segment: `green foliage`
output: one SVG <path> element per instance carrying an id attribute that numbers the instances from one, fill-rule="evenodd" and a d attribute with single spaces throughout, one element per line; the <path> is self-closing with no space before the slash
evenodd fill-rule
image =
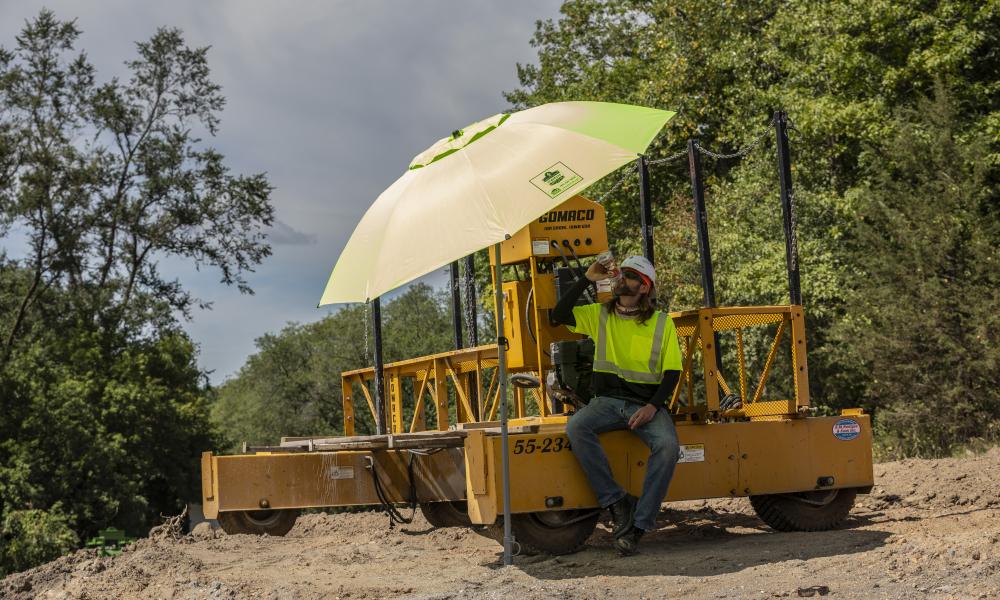
<path id="1" fill-rule="evenodd" d="M 36 509 L 14 510 L 6 513 L 0 525 L 0 576 L 25 569 L 54 559 L 76 547 L 79 541 L 78 537 L 71 528 L 70 518 L 63 511 L 61 505 L 57 503 L 48 511 Z"/>
<path id="2" fill-rule="evenodd" d="M 978 131 L 962 134 L 952 100 L 942 89 L 934 101 L 921 101 L 915 110 L 904 110 L 890 124 L 892 132 L 883 144 L 870 150 L 868 182 L 849 197 L 860 205 L 860 217 L 848 242 L 855 270 L 844 284 L 851 309 L 833 331 L 848 349 L 867 372 L 866 404 L 879 410 L 883 452 L 887 456 L 936 456 L 972 440 L 1000 440 L 1000 312 L 1000 223 L 989 214 L 995 210 L 995 198 L 986 187 L 988 138 Z"/>
<path id="3" fill-rule="evenodd" d="M 94 331 L 67 323 L 27 345 L 22 343 L 0 379 L 0 403 L 7 418 L 0 425 L 0 497 L 6 510 L 63 504 L 75 530 L 85 536 L 110 523 L 134 533 L 143 533 L 160 513 L 177 514 L 185 503 L 198 498 L 197 477 L 199 452 L 218 443 L 208 418 L 208 407 L 197 366 L 194 344 L 180 331 L 161 333 L 157 338 L 122 343 L 109 363 Z"/>
<path id="4" fill-rule="evenodd" d="M 878 410 L 909 399 L 905 386 L 874 393 L 876 385 L 849 337 L 833 333 L 839 322 L 871 319 L 872 302 L 860 302 L 866 292 L 854 290 L 862 258 L 893 256 L 882 239 L 869 238 L 863 250 L 851 243 L 857 225 L 868 213 L 867 191 L 889 155 L 898 162 L 917 155 L 909 145 L 884 145 L 898 133 L 893 116 L 932 95 L 937 81 L 953 99 L 952 134 L 960 146 L 973 139 L 969 132 L 981 132 L 978 192 L 963 191 L 969 199 L 986 194 L 993 202 L 978 212 L 985 228 L 995 227 L 997 167 L 1000 163 L 1000 112 L 997 108 L 1000 34 L 1000 6 L 997 2 L 870 0 L 842 0 L 835 2 L 642 2 L 635 0 L 570 0 L 561 7 L 561 18 L 539 23 L 532 43 L 538 50 L 538 65 L 518 65 L 521 87 L 506 96 L 518 108 L 562 100 L 612 100 L 680 111 L 648 152 L 652 158 L 672 154 L 693 137 L 715 152 L 730 153 L 765 134 L 762 142 L 746 159 L 703 159 L 718 302 L 725 305 L 787 303 L 783 242 L 773 137 L 765 128 L 773 109 L 784 108 L 795 122 L 791 140 L 798 240 L 809 340 L 812 402 L 833 410 L 866 402 L 887 436 L 908 428 L 896 412 Z M 701 291 L 687 171 L 680 161 L 652 168 L 659 293 L 673 310 L 700 306 Z M 635 176 L 604 202 L 609 211 L 609 232 L 621 254 L 638 249 L 638 194 Z M 968 423 L 921 452 L 940 453 L 974 431 L 967 424 L 998 418 L 995 387 L 976 391 L 987 411 L 958 408 L 941 413 Z M 890 291 L 882 299 L 892 305 L 919 300 L 891 279 L 872 281 Z M 996 297 L 979 281 L 976 310 L 996 310 Z M 944 381 L 956 375 L 942 364 L 930 363 L 927 377 Z M 598 198 L 615 178 L 588 192 Z M 943 205 L 929 208 L 945 219 Z M 961 407 L 965 401 L 949 398 L 950 406 Z M 917 345 L 913 352 L 936 353 Z"/>
<path id="5" fill-rule="evenodd" d="M 24 27 L 11 50 L 0 48 L 0 232 L 15 231 L 28 248 L 16 256 L 0 250 L 0 476 L 0 520 L 4 528 L 0 572 L 26 568 L 66 551 L 108 524 L 141 535 L 160 513 L 177 514 L 186 502 L 198 499 L 198 454 L 222 443 L 209 418 L 207 386 L 196 362 L 196 348 L 175 320 L 196 302 L 177 281 L 163 280 L 155 265 L 168 256 L 219 269 L 223 282 L 247 289 L 242 274 L 270 254 L 261 229 L 271 223 L 270 186 L 264 175 L 231 175 L 220 153 L 201 145 L 194 132 L 215 133 L 224 99 L 209 74 L 206 49 L 189 49 L 177 30 L 162 29 L 138 45 L 128 81 L 97 82 L 96 71 L 83 53 L 73 55 L 79 29 L 44 10 Z"/>
<path id="6" fill-rule="evenodd" d="M 532 44 L 538 49 L 538 65 L 518 65 L 521 87 L 506 95 L 516 109 L 561 100 L 610 100 L 680 110 L 650 150 L 651 158 L 674 153 L 693 137 L 703 146 L 726 154 L 757 141 L 758 147 L 744 158 L 703 158 L 718 302 L 730 305 L 787 303 L 784 246 L 770 115 L 779 106 L 791 115 L 795 217 L 809 336 L 811 398 L 825 414 L 861 404 L 874 413 L 884 446 L 899 454 L 943 454 L 972 438 L 995 438 L 999 413 L 996 380 L 996 193 L 1000 116 L 997 109 L 1000 32 L 1000 6 L 995 2 L 870 0 L 710 3 L 693 1 L 571 0 L 563 3 L 560 19 L 539 22 Z M 245 423 L 230 430 L 274 438 L 291 428 L 339 427 L 339 388 L 320 391 L 319 379 L 292 386 L 305 372 L 296 364 L 311 364 L 305 326 L 261 341 L 260 361 L 226 388 L 227 414 L 239 415 L 237 396 L 260 395 L 261 412 L 275 417 L 265 436 Z M 672 309 L 696 308 L 702 299 L 688 176 L 682 160 L 652 168 L 660 299 Z M 606 199 L 610 234 L 619 255 L 638 252 L 638 185 L 634 176 Z M 362 331 L 331 344 L 324 356 L 343 348 L 357 360 L 328 361 L 329 373 L 370 363 L 357 348 Z M 747 355 L 752 371 L 762 366 L 770 338 L 749 333 Z M 768 395 L 789 394 L 790 374 L 779 359 L 769 385 Z M 419 333 L 403 334 L 407 357 L 426 353 Z M 356 331 L 362 313 L 344 311 L 335 328 Z M 264 397 L 304 403 L 288 414 Z M 588 193 L 596 199 L 617 179 L 613 176 Z M 418 322 L 418 309 L 441 316 L 423 305 L 405 315 Z M 480 261 L 479 282 L 486 283 L 485 261 Z M 732 354 L 733 344 L 722 340 L 723 351 Z M 914 324 L 939 323 L 929 331 Z M 938 103 L 923 104 L 933 94 Z"/>
<path id="7" fill-rule="evenodd" d="M 0 49 L 0 210 L 0 227 L 14 227 L 27 238 L 28 252 L 13 263 L 28 270 L 29 276 L 16 294 L 20 301 L 0 325 L 0 362 L 11 356 L 45 287 L 58 286 L 68 291 L 74 309 L 106 330 L 172 321 L 171 310 L 187 315 L 194 301 L 178 282 L 165 280 L 157 270 L 157 261 L 171 256 L 219 269 L 222 281 L 249 292 L 242 274 L 271 253 L 261 228 L 272 224 L 271 187 L 264 175 L 231 175 L 218 151 L 200 146 L 196 131 L 215 133 L 224 99 L 209 73 L 206 48 L 187 48 L 178 29 L 159 29 L 149 41 L 137 44 L 138 57 L 127 62 L 132 77 L 100 84 L 84 52 L 72 57 L 79 31 L 73 22 L 62 22 L 45 9 L 19 35 L 13 50 Z"/>
<path id="8" fill-rule="evenodd" d="M 337 435 L 343 431 L 341 372 L 373 365 L 374 342 L 369 337 L 371 314 L 361 305 L 347 307 L 317 322 L 304 325 L 290 324 L 278 335 L 267 334 L 256 341 L 258 352 L 250 357 L 238 374 L 220 387 L 212 409 L 212 419 L 233 443 L 275 444 L 282 436 Z M 453 349 L 450 305 L 445 295 L 421 284 L 412 286 L 403 294 L 383 304 L 382 313 L 385 363 Z M 367 404 L 358 391 L 356 400 L 358 433 L 374 433 L 372 419 L 366 418 Z"/>

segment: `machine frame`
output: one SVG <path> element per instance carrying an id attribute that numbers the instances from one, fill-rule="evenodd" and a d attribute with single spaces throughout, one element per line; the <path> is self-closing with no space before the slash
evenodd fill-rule
<path id="1" fill-rule="evenodd" d="M 840 416 L 816 416 L 810 406 L 805 320 L 799 287 L 785 115 L 775 115 L 791 301 L 787 306 L 716 307 L 697 142 L 688 145 L 705 299 L 704 308 L 672 313 L 683 357 L 683 372 L 669 404 L 683 452 L 665 501 L 746 496 L 768 525 L 783 530 L 828 529 L 843 521 L 857 493 L 867 493 L 873 485 L 871 421 L 860 409 L 844 410 Z M 280 535 L 288 531 L 300 509 L 342 506 L 420 505 L 431 524 L 441 526 L 472 526 L 496 536 L 504 508 L 501 490 L 501 443 L 497 413 L 501 405 L 496 344 L 446 352 L 386 364 L 342 373 L 343 437 L 285 438 L 275 447 L 247 447 L 239 455 L 202 454 L 202 482 L 205 517 L 219 519 L 226 531 Z M 490 260 L 494 286 L 501 288 L 504 305 L 501 335 L 509 341 L 507 352 L 509 374 L 532 373 L 542 382 L 551 366 L 546 349 L 552 341 L 580 338 L 548 319 L 556 300 L 556 267 L 561 264 L 580 274 L 580 261 L 608 249 L 603 207 L 578 195 L 531 224 L 503 244 L 502 265 Z M 512 388 L 513 418 L 509 421 L 510 509 L 521 548 L 560 553 L 576 550 L 592 532 L 600 509 L 565 435 L 566 408 L 550 401 L 542 386 Z M 632 433 L 620 431 L 601 436 L 617 481 L 634 495 L 640 494 L 648 450 Z M 791 381 L 788 397 L 771 397 L 768 386 L 776 364 L 783 363 Z M 770 340 L 766 357 L 750 368 L 745 342 L 751 332 Z M 719 334 L 735 347 L 736 365 L 726 380 Z M 646 161 L 639 158 L 644 224 L 649 206 Z M 370 416 L 377 435 L 357 435 L 360 420 Z M 645 249 L 651 256 L 651 227 L 643 227 Z"/>

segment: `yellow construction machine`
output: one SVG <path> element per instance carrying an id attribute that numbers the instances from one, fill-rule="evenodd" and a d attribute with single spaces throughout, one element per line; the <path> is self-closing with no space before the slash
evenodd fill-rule
<path id="1" fill-rule="evenodd" d="M 379 506 L 401 519 L 400 505 L 417 505 L 432 525 L 470 527 L 501 540 L 503 519 L 502 444 L 497 412 L 502 405 L 497 345 L 493 343 L 342 373 L 343 437 L 284 438 L 278 447 L 248 447 L 238 455 L 202 454 L 203 511 L 227 532 L 282 535 L 290 530 L 302 508 Z M 871 422 L 859 408 L 819 417 L 810 406 L 805 318 L 798 290 L 798 266 L 791 219 L 790 172 L 780 168 L 791 300 L 788 305 L 715 307 L 698 149 L 692 142 L 689 154 L 706 300 L 704 308 L 672 313 L 683 358 L 683 373 L 669 403 L 681 445 L 681 456 L 665 501 L 747 497 L 762 521 L 780 531 L 813 531 L 834 528 L 845 519 L 858 493 L 867 493 L 873 485 Z M 603 206 L 578 195 L 544 215 L 502 244 L 502 264 L 491 263 L 493 286 L 500 286 L 503 305 L 502 336 L 508 340 L 507 363 L 511 379 L 508 461 L 510 528 L 520 550 L 559 554 L 578 550 L 592 533 L 602 514 L 565 434 L 566 421 L 583 398 L 590 366 L 587 343 L 549 318 L 561 291 L 568 288 L 595 256 L 609 248 Z M 631 431 L 617 431 L 601 436 L 617 481 L 633 495 L 640 495 L 649 450 Z M 382 435 L 356 435 L 361 420 L 385 426 Z M 787 167 L 787 151 L 779 135 L 779 167 Z M 607 290 L 591 289 L 589 301 L 607 300 Z M 643 184 L 643 223 L 651 223 Z M 650 228 L 643 227 L 645 248 L 651 254 Z M 639 160 L 641 183 L 648 177 L 644 159 Z M 384 377 L 384 403 L 378 392 L 378 376 Z"/>

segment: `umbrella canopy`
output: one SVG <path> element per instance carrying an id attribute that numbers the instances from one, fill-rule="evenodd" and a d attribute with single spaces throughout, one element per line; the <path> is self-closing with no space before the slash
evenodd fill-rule
<path id="1" fill-rule="evenodd" d="M 319 304 L 368 301 L 466 255 L 506 239 L 541 215 L 643 153 L 660 129 L 676 113 L 642 107 L 601 102 L 566 102 L 548 104 L 507 115 L 496 115 L 454 132 L 414 158 L 408 171 L 377 198 L 357 227 L 335 265 Z"/>

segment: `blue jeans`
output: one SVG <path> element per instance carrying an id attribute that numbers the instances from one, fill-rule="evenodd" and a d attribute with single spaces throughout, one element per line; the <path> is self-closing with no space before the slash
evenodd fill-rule
<path id="1" fill-rule="evenodd" d="M 628 493 L 614 480 L 606 454 L 599 441 L 599 434 L 616 430 L 628 429 L 628 420 L 644 405 L 618 398 L 598 396 L 572 415 L 567 424 L 567 433 L 575 456 L 585 473 L 602 507 L 608 507 L 624 497 Z M 672 419 L 665 409 L 659 409 L 652 420 L 633 431 L 651 449 L 642 491 L 635 514 L 635 526 L 648 532 L 655 528 L 655 519 L 666 493 L 679 457 L 679 446 L 675 427 Z"/>

